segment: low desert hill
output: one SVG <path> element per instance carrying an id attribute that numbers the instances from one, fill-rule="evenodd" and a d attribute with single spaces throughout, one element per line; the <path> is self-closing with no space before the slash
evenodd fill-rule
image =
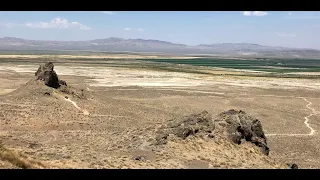
<path id="1" fill-rule="evenodd" d="M 204 169 L 209 168 L 267 168 L 273 169 L 298 168 L 295 164 L 287 164 L 276 160 L 269 156 L 270 149 L 260 121 L 243 111 L 231 109 L 216 115 L 212 115 L 205 110 L 201 112 L 168 120 L 161 124 L 147 124 L 143 126 L 138 126 L 139 123 L 132 123 L 125 128 L 121 127 L 120 121 L 115 121 L 108 125 L 103 125 L 109 120 L 103 119 L 98 122 L 100 116 L 91 112 L 103 107 L 97 98 L 92 97 L 90 92 L 72 87 L 58 77 L 51 62 L 40 66 L 34 77 L 22 87 L 8 94 L 0 96 L 0 101 L 8 104 L 0 106 L 8 113 L 7 118 L 0 116 L 0 122 L 5 128 L 10 129 L 11 134 L 4 136 L 0 136 L 2 142 L 0 146 L 0 168 L 200 168 Z M 90 113 L 83 108 L 86 107 L 91 108 Z M 87 160 L 79 161 L 84 156 Z M 53 135 L 53 140 L 50 136 L 49 132 Z M 83 132 L 80 137 L 79 132 Z"/>

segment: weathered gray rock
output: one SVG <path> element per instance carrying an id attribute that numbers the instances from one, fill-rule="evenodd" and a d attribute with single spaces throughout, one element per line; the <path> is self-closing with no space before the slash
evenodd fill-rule
<path id="1" fill-rule="evenodd" d="M 53 88 L 58 88 L 62 85 L 67 86 L 67 84 L 65 81 L 61 80 L 59 80 L 58 76 L 54 70 L 54 66 L 52 62 L 48 62 L 43 65 L 40 65 L 37 71 L 35 72 L 36 80 L 39 80 L 44 81 L 45 85 L 46 85 Z"/>
<path id="2" fill-rule="evenodd" d="M 54 65 L 50 62 L 48 62 L 43 65 L 40 65 L 36 73 L 35 72 L 36 80 L 39 80 L 44 81 L 45 85 L 46 85 L 53 88 L 60 88 L 59 79 L 56 73 L 53 69 L 54 69 Z"/>
<path id="3" fill-rule="evenodd" d="M 268 155 L 269 153 L 269 149 L 267 145 L 267 140 L 262 128 L 261 122 L 259 120 L 252 117 L 248 115 L 243 111 L 237 111 L 233 109 L 226 111 L 218 115 L 215 120 L 216 129 L 220 129 L 220 131 L 225 131 L 228 137 L 235 143 L 240 144 L 244 141 L 250 142 L 261 148 L 264 154 Z"/>
<path id="4" fill-rule="evenodd" d="M 211 115 L 206 111 L 201 112 L 203 113 L 198 114 L 194 114 L 180 118 L 171 120 L 166 124 L 159 128 L 158 132 L 157 133 L 156 140 L 155 144 L 158 145 L 167 143 L 168 136 L 171 134 L 176 136 L 176 137 L 184 139 L 191 135 L 202 134 L 206 133 L 205 134 L 209 135 L 214 129 L 214 124 Z"/>

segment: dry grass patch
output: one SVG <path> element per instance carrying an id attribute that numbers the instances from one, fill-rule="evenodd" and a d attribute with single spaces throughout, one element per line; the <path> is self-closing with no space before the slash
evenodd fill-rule
<path id="1" fill-rule="evenodd" d="M 8 149 L 4 147 L 3 143 L 0 140 L 0 160 L 5 161 L 6 161 L 19 168 L 26 169 L 34 169 L 47 168 L 40 162 L 39 162 L 32 160 L 27 159 L 27 157 L 19 153 L 17 153 Z"/>

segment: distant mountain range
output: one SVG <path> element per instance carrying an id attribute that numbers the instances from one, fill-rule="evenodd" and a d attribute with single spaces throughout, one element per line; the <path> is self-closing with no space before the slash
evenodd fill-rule
<path id="1" fill-rule="evenodd" d="M 112 38 L 99 39 L 83 41 L 60 41 L 38 40 L 30 40 L 12 37 L 0 38 L 0 50 L 46 50 L 59 51 L 63 50 L 82 51 L 93 51 L 116 52 L 126 52 L 149 53 L 177 54 L 182 55 L 205 55 L 226 56 L 249 57 L 274 57 L 309 58 L 320 58 L 320 50 L 312 49 L 307 49 L 280 47 L 266 46 L 257 44 L 243 43 L 232 43 L 210 44 L 202 44 L 195 46 L 191 46 L 183 44 L 179 44 L 163 41 L 147 39 L 127 39 L 111 37 Z"/>

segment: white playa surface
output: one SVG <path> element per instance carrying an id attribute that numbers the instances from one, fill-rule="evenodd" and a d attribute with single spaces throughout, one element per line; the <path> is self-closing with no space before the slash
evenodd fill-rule
<path id="1" fill-rule="evenodd" d="M 309 89 L 320 90 L 320 79 L 300 79 L 278 78 L 250 77 L 224 76 L 213 76 L 200 74 L 196 74 L 177 72 L 170 72 L 150 70 L 122 68 L 118 67 L 104 67 L 62 66 L 56 65 L 55 70 L 58 75 L 63 75 L 84 76 L 89 78 L 83 80 L 90 86 L 103 86 L 107 87 L 122 86 L 132 86 L 155 87 L 189 87 L 224 84 L 224 85 L 248 87 L 271 88 L 289 89 L 294 88 Z M 39 65 L 0 65 L 0 71 L 12 71 L 26 73 L 34 73 L 37 69 Z"/>

